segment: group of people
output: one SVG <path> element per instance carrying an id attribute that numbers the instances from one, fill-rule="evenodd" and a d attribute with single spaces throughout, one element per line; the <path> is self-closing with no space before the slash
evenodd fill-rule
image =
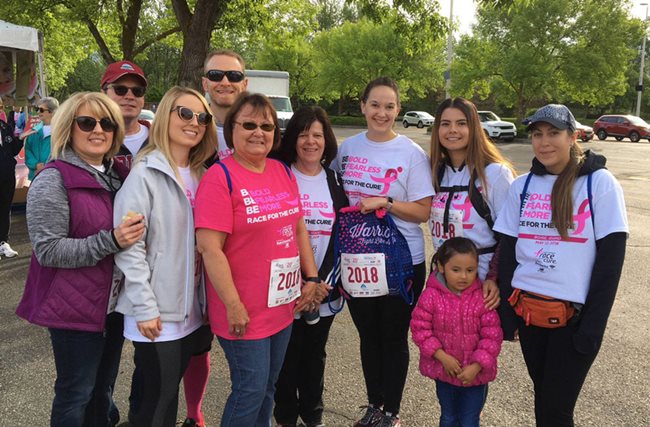
<path id="1" fill-rule="evenodd" d="M 323 396 L 327 341 L 335 315 L 347 304 L 360 339 L 360 360 L 368 398 L 354 427 L 392 427 L 401 425 L 400 410 L 409 362 L 408 329 L 420 351 L 420 373 L 435 380 L 442 426 L 478 426 L 490 381 L 495 380 L 502 341 L 518 338 L 534 387 L 537 426 L 571 426 L 579 391 L 599 349 L 622 269 L 628 228 L 622 189 L 606 168 L 603 156 L 582 152 L 575 138 L 575 118 L 564 105 L 547 105 L 528 119 L 534 156 L 531 172 L 516 178 L 514 169 L 483 133 L 475 104 L 462 98 L 447 99 L 437 109 L 429 156 L 410 139 L 395 132 L 394 123 L 400 111 L 400 93 L 396 81 L 382 76 L 369 83 L 360 98 L 367 129 L 338 145 L 327 115 L 320 107 L 305 107 L 296 112 L 281 136 L 274 107 L 264 95 L 247 93 L 244 60 L 235 52 L 220 49 L 207 56 L 202 84 L 209 101 L 190 88 L 173 87 L 162 97 L 152 126 L 138 121 L 148 83 L 140 67 L 128 61 L 110 64 L 101 80 L 101 92 L 77 93 L 61 104 L 51 122 L 51 152 L 49 161 L 37 163 L 27 202 L 27 224 L 34 251 L 18 316 L 49 329 L 57 373 L 50 425 L 116 425 L 120 417 L 112 397 L 125 337 L 133 342 L 135 351 L 128 420 L 136 426 L 172 426 L 176 423 L 179 388 L 182 379 L 188 411 L 183 426 L 205 426 L 201 407 L 210 371 L 210 351 L 214 334 L 226 355 L 232 387 L 220 421 L 222 426 L 270 426 L 274 417 L 278 426 L 323 426 Z M 337 241 L 341 208 L 356 206 L 364 215 L 388 214 L 407 243 L 413 273 L 409 279 L 410 299 L 397 295 L 346 298 L 343 291 Z M 428 279 L 423 227 L 428 221 L 435 253 Z"/>

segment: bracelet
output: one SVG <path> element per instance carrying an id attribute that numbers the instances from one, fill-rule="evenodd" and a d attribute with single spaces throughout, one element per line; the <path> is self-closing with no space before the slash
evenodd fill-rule
<path id="1" fill-rule="evenodd" d="M 319 277 L 315 276 L 313 277 L 308 277 L 304 279 L 304 282 L 312 282 L 318 284 L 322 281 L 321 280 Z"/>
<path id="2" fill-rule="evenodd" d="M 387 212 L 391 210 L 393 206 L 393 203 L 394 201 L 392 197 L 388 196 L 387 199 L 387 204 L 386 208 L 385 208 Z"/>

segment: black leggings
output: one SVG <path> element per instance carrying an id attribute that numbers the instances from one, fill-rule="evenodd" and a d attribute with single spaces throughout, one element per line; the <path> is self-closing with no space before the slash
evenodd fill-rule
<path id="1" fill-rule="evenodd" d="M 424 262 L 414 266 L 415 274 L 413 285 L 414 295 L 413 305 L 408 305 L 401 296 L 386 296 L 370 298 L 352 298 L 349 302 L 350 312 L 355 325 L 359 333 L 361 361 L 367 390 L 368 402 L 377 407 L 383 406 L 384 411 L 394 414 L 399 413 L 404 387 L 408 371 L 409 360 L 408 333 L 412 310 L 415 306 L 424 286 L 426 267 Z"/>
<path id="2" fill-rule="evenodd" d="M 212 339 L 212 335 L 209 325 L 203 325 L 191 334 L 178 340 L 163 342 L 134 342 L 136 368 L 140 374 L 141 400 L 136 413 L 131 414 L 137 426 L 148 426 L 175 427 L 178 405 L 179 385 L 191 357 L 206 346 Z"/>
<path id="3" fill-rule="evenodd" d="M 584 354 L 575 350 L 572 340 L 576 326 L 572 325 L 555 329 L 550 329 L 531 326 L 526 326 L 520 321 L 519 330 L 520 343 L 527 368 L 534 385 L 536 426 L 541 427 L 574 427 L 573 413 L 580 392 L 589 370 L 598 352 L 597 350 L 592 354 Z"/>

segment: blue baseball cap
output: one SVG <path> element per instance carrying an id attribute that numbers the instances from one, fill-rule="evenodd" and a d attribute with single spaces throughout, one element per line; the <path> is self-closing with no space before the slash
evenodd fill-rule
<path id="1" fill-rule="evenodd" d="M 550 124 L 554 127 L 561 130 L 567 129 L 573 132 L 576 130 L 576 121 L 572 113 L 565 105 L 557 104 L 549 104 L 540 108 L 531 116 L 525 119 L 522 123 L 527 126 L 527 130 L 530 130 L 531 126 L 538 122 L 546 122 Z"/>

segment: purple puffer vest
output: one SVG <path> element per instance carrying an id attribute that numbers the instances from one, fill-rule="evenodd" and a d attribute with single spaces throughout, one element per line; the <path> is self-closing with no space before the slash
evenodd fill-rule
<path id="1" fill-rule="evenodd" d="M 44 267 L 38 261 L 33 252 L 23 296 L 16 311 L 17 315 L 34 324 L 52 328 L 96 332 L 103 331 L 105 322 L 114 264 L 112 255 L 106 256 L 94 266 L 68 269 Z M 103 188 L 89 172 L 79 167 L 66 162 L 57 160 L 48 164 L 45 168 L 56 168 L 61 174 L 67 193 L 70 211 L 69 238 L 83 238 L 97 233 L 102 230 L 111 230 L 113 226 L 113 202 L 110 192 Z M 116 170 L 123 179 L 128 171 L 116 164 Z"/>

